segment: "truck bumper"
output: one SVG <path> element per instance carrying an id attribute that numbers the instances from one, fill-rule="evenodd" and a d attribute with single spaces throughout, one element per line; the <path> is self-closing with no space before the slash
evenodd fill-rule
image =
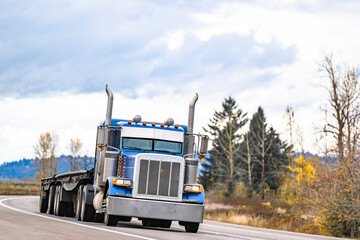
<path id="1" fill-rule="evenodd" d="M 182 203 L 178 202 L 170 202 L 149 200 L 119 197 L 115 197 L 109 196 L 107 200 L 107 213 L 111 215 L 126 216 L 142 218 L 160 219 L 167 220 L 191 222 L 203 223 L 203 216 L 204 208 L 203 204 Z"/>

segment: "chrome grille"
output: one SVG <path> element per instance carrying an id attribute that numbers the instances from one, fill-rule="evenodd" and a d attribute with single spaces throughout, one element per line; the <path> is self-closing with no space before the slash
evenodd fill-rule
<path id="1" fill-rule="evenodd" d="M 182 197 L 182 188 L 184 172 L 184 163 L 179 161 L 175 161 L 158 159 L 146 159 L 142 158 L 137 160 L 137 169 L 136 173 L 138 177 L 135 179 L 133 192 L 135 197 L 157 199 L 166 199 L 171 200 L 180 201 Z"/>

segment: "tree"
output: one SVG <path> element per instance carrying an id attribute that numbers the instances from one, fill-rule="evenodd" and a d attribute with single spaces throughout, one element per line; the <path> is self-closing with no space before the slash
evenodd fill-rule
<path id="1" fill-rule="evenodd" d="M 50 133 L 51 132 L 46 132 L 41 134 L 38 141 L 34 147 L 35 154 L 35 158 L 38 160 L 40 167 L 39 166 L 39 171 L 37 175 L 38 177 L 42 178 L 51 176 L 57 173 L 57 160 L 55 154 L 56 149 L 58 141 L 58 137 L 57 136 L 54 132 Z"/>
<path id="2" fill-rule="evenodd" d="M 70 162 L 70 171 L 74 171 L 78 169 L 79 167 L 79 163 L 78 162 L 81 150 L 83 144 L 79 138 L 73 139 L 71 137 L 69 144 L 71 153 Z"/>
<path id="3" fill-rule="evenodd" d="M 240 178 L 240 172 L 239 168 L 240 162 L 240 141 L 242 137 L 238 131 L 245 125 L 248 120 L 245 113 L 237 106 L 235 99 L 230 96 L 223 101 L 221 111 L 215 111 L 213 118 L 211 119 L 207 129 L 203 129 L 212 136 L 212 148 L 209 152 L 211 156 L 206 160 L 208 161 L 203 172 L 203 176 L 200 180 L 203 185 L 208 185 L 208 183 L 203 181 L 211 181 L 215 184 L 225 188 L 225 195 L 231 196 L 234 193 L 235 187 Z"/>
<path id="4" fill-rule="evenodd" d="M 349 66 L 345 64 L 341 66 L 333 63 L 332 54 L 324 54 L 323 62 L 320 65 L 320 70 L 326 73 L 328 83 L 325 87 L 328 93 L 330 120 L 324 129 L 325 132 L 331 133 L 337 144 L 335 148 L 331 149 L 331 161 L 327 161 L 325 175 L 327 180 L 317 182 L 317 188 L 314 194 L 318 200 L 316 203 L 317 207 L 321 206 L 321 212 L 323 219 L 323 224 L 327 231 L 337 236 L 345 236 L 356 237 L 360 235 L 360 216 L 358 213 L 360 210 L 360 175 L 359 134 L 359 126 L 360 114 L 359 110 L 360 100 L 360 91 L 358 82 L 359 72 L 357 68 Z"/>
<path id="5" fill-rule="evenodd" d="M 282 172 L 286 171 L 285 167 L 289 165 L 288 152 L 292 149 L 288 145 L 279 138 L 279 134 L 272 128 L 267 129 L 266 119 L 262 108 L 258 106 L 258 111 L 255 113 L 250 121 L 249 136 L 249 140 L 253 165 L 252 182 L 253 187 L 257 189 L 257 191 L 261 193 L 263 200 L 265 197 L 265 188 L 267 186 L 275 190 L 280 186 L 280 176 Z"/>

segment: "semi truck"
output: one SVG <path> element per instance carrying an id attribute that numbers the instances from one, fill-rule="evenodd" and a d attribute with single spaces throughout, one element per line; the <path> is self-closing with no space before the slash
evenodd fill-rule
<path id="1" fill-rule="evenodd" d="M 40 212 L 62 216 L 75 217 L 80 221 L 88 221 L 103 222 L 108 226 L 116 226 L 119 221 L 130 222 L 132 218 L 137 218 L 146 227 L 155 227 L 170 228 L 172 221 L 178 221 L 180 225 L 184 226 L 186 232 L 196 233 L 203 220 L 204 202 L 204 187 L 197 183 L 197 171 L 199 159 L 203 160 L 207 154 L 208 136 L 194 133 L 194 121 L 195 105 L 198 99 L 197 93 L 189 103 L 188 125 L 174 124 L 174 120 L 170 118 L 163 122 L 156 122 L 142 121 L 141 115 L 137 115 L 131 119 L 118 119 L 112 118 L 113 102 L 113 93 L 110 87 L 106 85 L 107 100 L 106 117 L 97 128 L 94 167 L 90 170 L 81 170 L 59 174 L 41 179 L 41 187 L 39 205 Z"/>

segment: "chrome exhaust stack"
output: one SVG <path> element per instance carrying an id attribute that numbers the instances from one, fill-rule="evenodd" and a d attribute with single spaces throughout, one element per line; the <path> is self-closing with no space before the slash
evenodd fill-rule
<path id="1" fill-rule="evenodd" d="M 117 172 L 113 165 L 116 164 L 116 157 L 113 157 L 114 153 L 109 151 L 108 146 L 107 148 L 108 142 L 110 129 L 112 116 L 113 102 L 114 97 L 111 88 L 106 84 L 105 90 L 108 97 L 106 115 L 105 124 L 104 128 L 99 128 L 98 137 L 97 147 L 100 147 L 101 151 L 99 153 L 99 158 L 97 162 L 97 169 L 96 174 L 97 180 L 96 184 L 99 188 L 105 186 L 107 176 Z"/>
<path id="2" fill-rule="evenodd" d="M 195 105 L 198 99 L 198 95 L 197 92 L 191 101 L 190 100 L 189 106 L 188 123 L 188 127 L 187 132 L 185 136 L 184 147 L 184 157 L 186 162 L 185 179 L 185 184 L 192 183 L 196 183 L 197 179 L 197 175 L 198 159 L 193 156 L 196 156 L 196 152 L 194 148 L 195 141 L 195 137 L 193 133 L 194 123 Z"/>

